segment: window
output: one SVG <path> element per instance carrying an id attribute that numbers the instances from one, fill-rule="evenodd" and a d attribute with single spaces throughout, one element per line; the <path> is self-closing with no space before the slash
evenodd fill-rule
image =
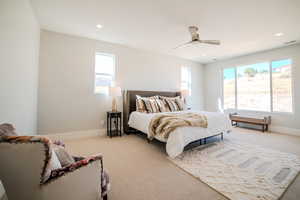
<path id="1" fill-rule="evenodd" d="M 292 89 L 291 60 L 289 59 L 276 61 L 260 63 L 244 66 L 229 68 L 223 70 L 223 105 L 224 109 L 235 108 L 235 109 L 259 111 L 278 112 L 292 112 Z"/>
<path id="2" fill-rule="evenodd" d="M 269 63 L 259 63 L 251 65 L 239 67 L 237 69 L 237 105 L 238 109 L 249 110 L 266 111 L 270 111 L 270 79 Z"/>
<path id="3" fill-rule="evenodd" d="M 97 93 L 108 94 L 108 91 L 109 87 L 110 85 L 111 87 L 115 77 L 115 56 L 111 54 L 97 53 L 96 52 L 95 59 L 95 87 L 94 92 Z"/>
<path id="4" fill-rule="evenodd" d="M 224 95 L 224 109 L 235 108 L 236 97 L 235 96 L 235 78 L 236 72 L 235 68 L 227 68 L 229 69 L 224 69 L 224 76 L 223 78 L 224 82 L 223 86 L 224 85 L 223 91 Z"/>
<path id="5" fill-rule="evenodd" d="M 286 59 L 288 60 L 273 61 L 272 64 L 272 81 L 273 107 L 273 111 L 280 112 L 292 112 L 292 80 L 291 65 L 292 63 L 290 59 Z"/>
<path id="6" fill-rule="evenodd" d="M 183 66 L 181 68 L 181 88 L 182 90 L 186 89 L 189 90 L 190 96 L 191 94 L 191 87 L 192 83 L 191 78 L 191 67 Z"/>

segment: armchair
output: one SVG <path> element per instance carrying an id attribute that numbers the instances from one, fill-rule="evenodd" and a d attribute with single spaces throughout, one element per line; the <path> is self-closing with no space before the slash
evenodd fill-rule
<path id="1" fill-rule="evenodd" d="M 94 200 L 107 199 L 107 195 L 102 193 L 103 170 L 102 155 L 94 156 L 83 159 L 64 167 L 52 171 L 50 176 L 47 180 L 43 180 L 43 176 L 45 175 L 47 166 L 52 155 L 51 142 L 48 138 L 36 136 L 8 136 L 4 137 L 0 137 L 0 158 L 1 162 L 0 167 L 0 178 L 5 188 L 9 200 L 55 200 L 64 200 L 68 199 L 77 200 Z"/>

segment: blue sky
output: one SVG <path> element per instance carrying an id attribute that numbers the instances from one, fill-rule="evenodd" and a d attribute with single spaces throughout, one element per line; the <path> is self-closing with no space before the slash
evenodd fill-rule
<path id="1" fill-rule="evenodd" d="M 255 69 L 259 72 L 265 71 L 269 71 L 269 65 L 266 61 L 265 63 L 259 63 L 251 65 L 243 66 L 237 68 L 237 73 L 239 74 L 243 74 L 245 69 L 249 68 L 250 67 Z M 224 69 L 224 79 L 228 80 L 233 79 L 234 79 L 235 75 L 235 68 L 228 68 Z M 289 65 L 291 64 L 291 60 L 289 59 L 284 60 L 276 61 L 272 62 L 272 68 L 277 68 L 285 65 Z"/>

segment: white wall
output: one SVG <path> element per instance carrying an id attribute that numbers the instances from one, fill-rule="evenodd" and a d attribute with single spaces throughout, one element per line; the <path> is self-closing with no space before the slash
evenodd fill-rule
<path id="1" fill-rule="evenodd" d="M 38 65 L 39 39 L 40 29 L 34 15 L 29 1 L 25 0 L 1 0 L 0 3 L 0 124 L 6 122 L 13 123 L 16 127 L 18 132 L 24 134 L 36 134 L 37 118 L 37 98 L 38 76 Z M 4 193 L 4 189 L 0 181 L 0 200 Z"/>
<path id="2" fill-rule="evenodd" d="M 178 91 L 180 88 L 180 66 L 185 65 L 192 66 L 192 97 L 189 102 L 193 107 L 201 109 L 203 105 L 202 90 L 203 83 L 202 74 L 202 66 L 197 63 L 181 59 L 175 57 L 156 54 L 119 45 L 78 37 L 61 34 L 48 31 L 42 31 L 41 36 L 39 84 L 38 131 L 41 134 L 49 134 L 102 128 L 99 121 L 105 119 L 106 111 L 111 110 L 111 98 L 101 95 L 95 95 L 93 90 L 94 84 L 94 57 L 95 51 L 110 53 L 115 54 L 117 59 L 116 82 L 122 89 Z M 121 97 L 118 103 L 119 110 L 122 110 Z"/>
<path id="3" fill-rule="evenodd" d="M 267 113 L 268 114 L 271 114 L 272 120 L 271 130 L 279 132 L 294 134 L 300 135 L 300 45 L 295 45 L 286 47 L 263 52 L 250 55 L 227 60 L 205 65 L 204 69 L 205 73 L 205 109 L 211 111 L 218 111 L 218 99 L 222 98 L 221 94 L 222 92 L 222 68 L 230 67 L 234 66 L 250 64 L 267 61 L 280 59 L 291 58 L 293 61 L 293 78 L 294 106 L 294 114 L 283 114 Z M 267 114 L 266 113 L 255 112 L 257 114 Z"/>
<path id="4" fill-rule="evenodd" d="M 6 122 L 14 124 L 16 127 L 18 132 L 24 134 L 36 134 L 37 118 L 37 98 L 38 76 L 38 65 L 39 39 L 40 29 L 34 15 L 29 1 L 25 0 L 1 0 L 0 3 L 0 124 Z"/>

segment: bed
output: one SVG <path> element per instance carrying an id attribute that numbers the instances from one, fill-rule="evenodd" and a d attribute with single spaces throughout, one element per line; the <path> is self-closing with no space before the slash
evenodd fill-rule
<path id="1" fill-rule="evenodd" d="M 220 135 L 223 140 L 223 133 L 230 131 L 231 126 L 229 116 L 225 115 L 221 113 L 213 112 L 198 111 L 194 110 L 190 110 L 186 111 L 177 111 L 181 113 L 189 112 L 203 114 L 207 117 L 208 123 L 208 128 L 194 127 L 181 127 L 174 130 L 167 139 L 156 137 L 154 138 L 160 141 L 166 143 L 166 151 L 169 156 L 173 158 L 179 155 L 183 152 L 185 146 L 196 141 L 203 141 L 205 142 L 207 138 L 216 136 Z M 147 135 L 148 133 L 148 128 L 151 120 L 155 115 L 162 114 L 160 113 L 142 113 L 136 111 L 136 94 L 144 97 L 148 97 L 157 95 L 169 97 L 173 97 L 180 96 L 180 92 L 172 92 L 150 91 L 136 91 L 128 90 L 130 91 L 125 91 L 123 96 L 124 128 L 125 133 L 131 133 L 139 131 Z"/>

